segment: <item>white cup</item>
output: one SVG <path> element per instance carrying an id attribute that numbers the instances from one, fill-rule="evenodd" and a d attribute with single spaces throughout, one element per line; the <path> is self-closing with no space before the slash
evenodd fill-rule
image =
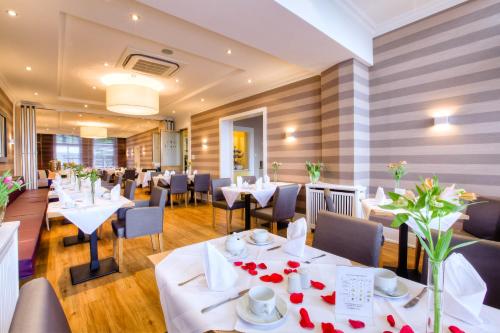
<path id="1" fill-rule="evenodd" d="M 254 229 L 252 233 L 252 237 L 257 244 L 259 244 L 263 243 L 267 241 L 269 236 L 268 233 L 268 231 L 264 229 Z"/>
<path id="2" fill-rule="evenodd" d="M 289 293 L 298 293 L 302 291 L 301 281 L 301 277 L 299 274 L 295 273 L 290 273 L 288 276 L 288 289 L 287 289 Z"/>
<path id="3" fill-rule="evenodd" d="M 301 285 L 302 289 L 307 289 L 311 287 L 311 284 L 310 280 L 311 280 L 309 271 L 305 268 L 299 268 L 298 272 L 300 276 L 301 281 Z"/>
<path id="4" fill-rule="evenodd" d="M 249 296 L 249 301 L 250 309 L 255 315 L 260 316 L 266 316 L 272 314 L 276 306 L 276 297 L 275 292 L 271 288 L 264 286 L 257 286 L 251 288 L 248 294 Z"/>
<path id="5" fill-rule="evenodd" d="M 387 269 L 381 268 L 375 268 L 374 275 L 374 280 L 375 288 L 391 295 L 397 288 L 398 278 L 396 274 L 392 271 Z"/>

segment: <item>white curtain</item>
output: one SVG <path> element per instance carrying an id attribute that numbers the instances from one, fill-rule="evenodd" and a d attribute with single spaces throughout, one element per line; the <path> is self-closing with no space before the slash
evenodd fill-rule
<path id="1" fill-rule="evenodd" d="M 19 113 L 16 118 L 18 132 L 16 136 L 18 137 L 20 157 L 18 170 L 24 178 L 27 189 L 35 189 L 38 187 L 37 166 L 37 147 L 36 124 L 36 113 L 35 106 L 29 105 L 21 105 Z"/>

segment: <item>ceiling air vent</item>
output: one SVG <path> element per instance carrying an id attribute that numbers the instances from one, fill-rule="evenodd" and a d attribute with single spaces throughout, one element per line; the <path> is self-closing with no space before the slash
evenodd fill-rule
<path id="1" fill-rule="evenodd" d="M 148 55 L 136 53 L 132 53 L 127 55 L 124 60 L 122 64 L 124 69 L 132 70 L 143 74 L 159 76 L 166 77 L 170 76 L 179 70 L 180 66 L 175 62 L 168 60 Z"/>

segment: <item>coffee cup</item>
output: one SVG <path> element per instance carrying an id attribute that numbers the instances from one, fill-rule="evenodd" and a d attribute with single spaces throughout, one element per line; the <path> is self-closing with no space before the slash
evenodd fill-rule
<path id="1" fill-rule="evenodd" d="M 375 288 L 379 290 L 388 294 L 392 294 L 397 289 L 398 279 L 396 274 L 392 271 L 387 269 L 381 268 L 376 268 L 374 272 L 374 280 Z"/>
<path id="2" fill-rule="evenodd" d="M 264 229 L 254 229 L 252 233 L 252 237 L 257 244 L 260 244 L 265 242 L 268 240 L 269 234 L 268 236 L 268 231 Z"/>
<path id="3" fill-rule="evenodd" d="M 301 280 L 301 276 L 297 273 L 290 273 L 288 276 L 288 287 L 287 289 L 289 293 L 299 293 L 302 291 Z"/>
<path id="4" fill-rule="evenodd" d="M 248 293 L 249 299 L 249 304 L 251 312 L 258 316 L 267 316 L 273 313 L 276 306 L 276 297 L 275 292 L 271 288 L 264 286 L 255 286 L 257 287 L 252 287 Z"/>

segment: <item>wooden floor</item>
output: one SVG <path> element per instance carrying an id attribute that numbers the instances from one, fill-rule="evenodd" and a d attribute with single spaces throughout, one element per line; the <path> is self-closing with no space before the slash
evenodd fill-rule
<path id="1" fill-rule="evenodd" d="M 124 271 L 75 286 L 71 284 L 68 267 L 89 262 L 89 244 L 82 244 L 67 248 L 63 247 L 62 238 L 77 233 L 76 227 L 70 224 L 64 225 L 59 221 L 53 221 L 51 230 L 42 233 L 36 266 L 36 277 L 46 277 L 55 289 L 63 307 L 73 332 L 165 332 L 166 330 L 154 275 L 154 268 L 147 256 L 153 254 L 150 238 L 146 237 L 124 241 Z M 195 207 L 191 205 L 186 207 L 165 208 L 164 227 L 163 237 L 166 251 L 179 247 L 221 236 L 226 233 L 225 216 L 223 211 L 217 210 L 217 227 L 213 230 L 211 221 L 212 207 L 204 203 Z M 112 233 L 109 221 L 104 224 L 103 232 L 99 244 L 99 254 L 101 258 L 112 256 Z M 397 258 L 397 248 L 395 244 L 386 243 L 383 248 L 381 265 L 395 265 Z M 234 214 L 233 227 L 243 227 L 243 222 L 240 218 L 240 214 Z M 149 198 L 140 188 L 136 195 L 136 199 Z M 411 251 L 410 259 L 415 255 Z M 308 242 L 313 238 L 309 235 Z"/>

